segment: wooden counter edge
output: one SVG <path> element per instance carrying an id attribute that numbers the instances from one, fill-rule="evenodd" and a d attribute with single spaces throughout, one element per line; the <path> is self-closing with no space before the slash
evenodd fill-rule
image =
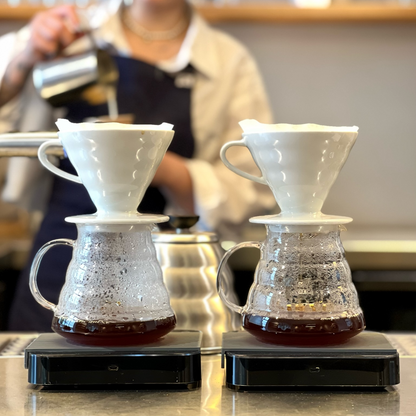
<path id="1" fill-rule="evenodd" d="M 305 9 L 287 5 L 274 5 L 269 3 L 263 4 L 243 4 L 219 6 L 215 5 L 200 5 L 196 7 L 200 14 L 208 21 L 212 23 L 219 22 L 258 22 L 281 23 L 302 23 L 309 22 L 313 23 L 332 22 L 338 23 L 347 22 L 416 22 L 416 6 L 381 5 L 373 4 L 357 4 L 333 5 L 327 8 Z M 37 12 L 44 10 L 44 6 L 36 6 L 22 5 L 15 7 L 2 4 L 0 8 L 0 20 L 28 20 Z"/>
<path id="2" fill-rule="evenodd" d="M 416 6 L 407 7 L 403 7 L 395 5 L 377 5 L 365 4 L 347 5 L 334 5 L 327 8 L 297 8 L 289 5 L 251 4 L 245 4 L 234 6 L 224 6 L 206 5 L 198 7 L 199 12 L 203 16 L 210 22 L 254 22 L 285 23 L 322 23 L 326 22 L 330 23 L 367 22 L 416 22 Z"/>

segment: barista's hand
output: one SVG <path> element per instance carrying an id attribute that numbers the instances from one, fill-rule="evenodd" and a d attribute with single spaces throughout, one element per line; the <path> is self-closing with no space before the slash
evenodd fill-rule
<path id="1" fill-rule="evenodd" d="M 38 62 L 49 58 L 57 54 L 63 49 L 69 45 L 75 40 L 82 36 L 79 30 L 79 20 L 74 6 L 66 5 L 56 7 L 36 14 L 30 24 L 30 38 L 24 52 L 24 56 L 28 65 L 33 65 Z"/>
<path id="2" fill-rule="evenodd" d="M 194 214 L 193 190 L 192 179 L 183 158 L 173 153 L 168 151 L 162 161 L 158 169 L 152 182 L 152 186 L 163 188 L 165 192 L 172 201 L 190 214 Z"/>
<path id="3" fill-rule="evenodd" d="M 20 93 L 33 67 L 37 62 L 45 60 L 55 55 L 75 40 L 83 35 L 78 29 L 79 25 L 78 17 L 73 6 L 65 5 L 39 13 L 35 16 L 30 24 L 30 28 L 31 32 L 29 40 L 25 48 L 11 60 L 7 67 L 0 85 L 0 107 L 7 103 Z"/>

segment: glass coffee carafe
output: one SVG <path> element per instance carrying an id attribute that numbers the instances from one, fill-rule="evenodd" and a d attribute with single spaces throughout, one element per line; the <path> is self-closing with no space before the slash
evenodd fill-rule
<path id="1" fill-rule="evenodd" d="M 57 333 L 77 343 L 92 345 L 130 345 L 146 343 L 154 341 L 171 331 L 175 327 L 176 319 L 170 306 L 168 293 L 163 282 L 162 271 L 156 257 L 156 253 L 151 234 L 151 226 L 136 224 L 99 224 L 77 223 L 78 239 L 74 241 L 69 239 L 58 239 L 49 242 L 38 252 L 33 262 L 30 278 L 30 286 L 35 299 L 43 306 L 54 311 L 52 329 Z M 73 248 L 73 255 L 66 274 L 66 280 L 60 294 L 58 306 L 43 298 L 38 289 L 36 277 L 43 256 L 55 245 L 66 245 Z"/>
<path id="2" fill-rule="evenodd" d="M 253 242 L 246 242 L 237 245 L 227 252 L 220 266 L 218 276 L 218 285 L 220 296 L 229 307 L 243 316 L 243 328 L 262 341 L 290 345 L 321 345 L 342 343 L 361 332 L 365 326 L 363 315 L 358 302 L 357 293 L 351 279 L 351 274 L 340 239 L 340 226 L 336 225 L 306 226 L 290 225 L 266 225 L 267 237 L 263 243 Z M 261 256 L 248 297 L 246 305 L 241 307 L 229 301 L 224 290 L 220 271 L 223 265 L 233 253 L 243 247 L 258 247 L 261 251 Z"/>

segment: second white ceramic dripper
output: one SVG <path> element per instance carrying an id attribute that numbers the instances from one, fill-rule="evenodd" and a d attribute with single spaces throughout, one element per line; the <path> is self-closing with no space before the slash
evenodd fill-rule
<path id="1" fill-rule="evenodd" d="M 330 189 L 344 164 L 358 135 L 358 127 L 334 127 L 311 124 L 296 125 L 286 124 L 263 124 L 253 120 L 244 120 L 239 123 L 243 130 L 243 136 L 241 140 L 226 143 L 221 150 L 221 158 L 226 166 L 239 175 L 262 184 L 269 185 L 282 212 L 274 219 L 286 222 L 291 219 L 297 223 L 302 222 L 329 221 L 333 219 L 339 224 L 340 217 L 326 216 L 320 212 Z M 227 160 L 226 151 L 233 146 L 244 146 L 248 148 L 262 175 L 258 177 L 245 172 L 235 167 Z"/>

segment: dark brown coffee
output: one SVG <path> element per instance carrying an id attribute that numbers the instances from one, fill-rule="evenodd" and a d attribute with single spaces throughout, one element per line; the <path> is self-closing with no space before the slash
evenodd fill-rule
<path id="1" fill-rule="evenodd" d="M 362 314 L 343 318 L 310 320 L 306 319 L 284 319 L 258 316 L 258 315 L 247 314 L 243 316 L 243 326 L 245 330 L 261 341 L 274 344 L 300 346 L 328 345 L 341 344 L 365 329 L 365 322 Z"/>
<path id="2" fill-rule="evenodd" d="M 58 334 L 77 344 L 100 346 L 126 346 L 146 344 L 157 340 L 173 330 L 176 324 L 176 320 L 175 316 L 165 318 L 156 320 L 112 323 L 103 323 L 84 321 L 78 321 L 70 320 L 64 317 L 54 318 L 52 322 L 52 330 Z"/>

